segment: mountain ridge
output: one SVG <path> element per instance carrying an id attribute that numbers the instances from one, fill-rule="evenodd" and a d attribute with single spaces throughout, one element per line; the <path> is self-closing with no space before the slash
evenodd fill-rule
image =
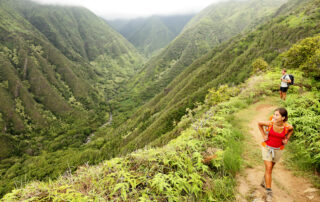
<path id="1" fill-rule="evenodd" d="M 230 5 L 225 3 L 215 4 L 204 10 L 205 13 L 209 12 L 213 16 L 213 20 L 209 15 L 210 23 L 198 23 L 185 30 L 176 38 L 161 52 L 146 63 L 138 74 L 130 80 L 126 86 L 126 94 L 120 94 L 114 99 L 120 102 L 119 110 L 128 112 L 126 116 L 131 117 L 133 109 L 144 103 L 163 91 L 169 92 L 171 90 L 167 87 L 169 83 L 197 59 L 206 54 L 210 50 L 222 42 L 216 37 L 208 37 L 208 32 L 212 33 L 217 31 L 222 27 L 224 30 L 223 23 L 224 23 L 235 15 L 232 11 L 237 10 L 240 3 L 242 7 L 244 15 L 251 15 L 245 8 L 250 7 L 254 4 L 259 5 L 260 1 L 246 1 L 242 2 L 230 2 Z M 222 10 L 226 20 L 222 22 L 214 21 L 216 10 L 221 10 L 221 7 L 226 6 L 226 5 L 231 6 Z M 268 13 L 276 8 L 270 8 L 265 10 L 265 9 L 260 8 L 260 17 L 265 15 L 266 20 L 270 17 Z M 254 22 L 256 19 L 259 23 L 262 19 L 258 17 L 247 21 L 248 26 L 254 26 Z M 280 6 L 282 1 L 271 1 L 279 6 Z M 200 19 L 204 18 L 202 13 L 199 13 L 195 18 L 200 15 Z M 236 26 L 237 24 L 236 21 L 229 27 Z M 221 34 L 222 37 L 226 37 L 225 34 Z M 130 95 L 131 100 L 127 99 Z M 227 15 L 231 13 L 231 17 Z M 116 117 L 114 122 L 117 122 Z M 237 33 L 228 34 L 231 35 Z"/>
<path id="2" fill-rule="evenodd" d="M 66 176 L 82 164 L 96 164 L 106 159 L 127 154 L 140 148 L 166 145 L 170 141 L 178 137 L 182 140 L 188 139 L 196 133 L 181 135 L 184 129 L 196 127 L 202 124 L 193 125 L 194 117 L 201 108 L 196 108 L 204 104 L 215 105 L 221 101 L 235 96 L 239 91 L 234 86 L 240 84 L 250 76 L 252 69 L 251 64 L 255 59 L 262 57 L 274 67 L 282 66 L 278 56 L 290 48 L 294 44 L 306 37 L 313 36 L 319 32 L 319 1 L 298 1 L 294 0 L 284 5 L 274 14 L 275 18 L 258 27 L 254 30 L 239 34 L 215 47 L 209 49 L 207 54 L 195 60 L 175 77 L 158 86 L 161 90 L 149 86 L 150 95 L 146 94 L 151 100 L 141 99 L 137 106 L 145 102 L 144 106 L 138 108 L 132 116 L 123 108 L 116 106 L 124 104 L 115 99 L 107 102 L 102 95 L 106 94 L 108 98 L 120 92 L 139 98 L 140 92 L 129 94 L 123 84 L 130 75 L 124 74 L 128 70 L 120 68 L 131 63 L 132 71 L 144 71 L 135 58 L 131 62 L 124 56 L 115 61 L 109 54 L 99 55 L 95 60 L 89 61 L 83 66 L 70 60 L 51 45 L 53 51 L 48 52 L 42 44 L 52 44 L 40 38 L 38 43 L 29 42 L 25 44 L 25 40 L 34 39 L 26 32 L 33 33 L 28 29 L 24 30 L 22 25 L 14 20 L 15 26 L 8 28 L 23 31 L 23 35 L 10 34 L 10 30 L 3 29 L 10 23 L 1 20 L 0 29 L 5 31 L 0 36 L 7 44 L 1 46 L 0 60 L 8 64 L 5 68 L 9 69 L 6 73 L 0 72 L 0 100 L 2 104 L 11 100 L 8 104 L 12 110 L 12 116 L 22 117 L 18 125 L 24 124 L 30 127 L 26 104 L 28 99 L 22 97 L 24 92 L 38 92 L 33 102 L 40 104 L 45 100 L 42 95 L 45 85 L 39 85 L 39 81 L 46 78 L 51 78 L 46 83 L 56 83 L 51 90 L 63 96 L 51 99 L 61 99 L 68 98 L 67 104 L 78 119 L 74 120 L 70 116 L 64 121 L 60 119 L 50 122 L 52 127 L 51 131 L 40 130 L 35 133 L 11 137 L 7 134 L 0 134 L 0 146 L 2 141 L 11 142 L 12 148 L 0 147 L 0 153 L 10 157 L 0 161 L 1 176 L 0 187 L 1 194 L 9 192 L 14 186 L 14 182 L 18 181 L 24 183 L 23 179 L 31 179 L 46 180 L 58 178 L 64 171 Z M 72 94 L 77 91 L 65 86 L 65 78 L 77 75 L 81 81 L 88 81 L 89 87 L 97 91 L 84 90 L 77 93 L 87 93 L 91 96 L 81 98 Z M 177 156 L 183 157 L 182 166 L 201 161 L 200 153 L 206 151 L 189 148 L 191 142 L 187 141 L 180 142 L 188 148 L 183 147 Z M 152 188 L 142 182 L 138 187 L 142 186 L 161 194 L 161 199 L 165 200 L 167 195 L 161 191 L 160 182 L 167 183 L 168 177 L 165 173 L 154 178 Z M 217 139 L 206 141 L 205 146 L 211 141 L 221 141 L 220 135 L 229 134 L 229 126 L 225 126 L 226 132 L 222 134 L 218 128 L 227 123 L 212 119 L 214 128 L 208 127 L 200 134 L 207 134 L 206 130 L 217 130 Z M 121 198 L 118 194 L 127 194 L 126 187 L 134 186 L 134 181 L 110 187 L 111 193 Z M 123 118 L 124 124 L 119 125 L 115 122 L 107 126 L 96 129 L 110 118 L 102 112 L 110 112 L 110 107 L 114 109 L 112 118 Z M 177 191 L 178 195 L 188 197 L 182 193 L 199 194 L 204 180 L 199 180 L 195 189 L 188 188 L 189 184 L 185 184 L 185 192 Z M 231 106 L 220 104 L 221 114 L 227 114 L 233 111 L 234 107 L 242 107 L 245 103 L 235 101 Z M 133 165 L 154 165 L 150 161 L 154 162 L 158 155 L 144 161 L 142 154 Z M 5 131 L 7 115 L 0 108 L 0 131 Z M 187 170 L 187 178 L 177 179 L 185 181 L 200 179 L 208 179 L 200 173 L 190 176 Z M 29 54 L 27 63 L 24 56 L 28 54 L 22 49 L 13 50 L 13 41 L 27 47 Z M 232 180 L 221 175 L 214 182 L 232 186 Z M 253 89 L 256 96 L 269 95 L 269 91 L 264 88 Z M 166 66 L 160 66 L 156 68 L 148 70 L 151 76 L 162 71 Z M 53 120 L 56 115 L 47 110 L 38 112 L 46 115 L 47 119 Z M 18 159 L 12 151 L 16 151 L 15 146 L 27 154 Z M 183 155 L 189 149 L 195 156 L 191 160 Z M 30 85 L 24 78 L 32 75 L 32 82 L 37 85 Z M 176 171 L 177 164 L 170 167 L 163 167 L 164 170 Z M 78 71 L 73 72 L 62 67 L 70 65 Z M 301 85 L 308 89 L 311 81 L 307 80 Z M 94 133 L 90 143 L 84 144 L 88 136 Z M 7 197 L 26 192 L 16 190 Z M 221 160 L 222 156 L 218 156 L 217 165 L 225 165 Z M 268 88 L 277 91 L 277 87 L 268 83 Z M 255 99 L 249 92 L 248 97 L 248 103 Z M 66 194 L 65 197 L 82 197 L 82 191 L 80 195 L 70 195 Z M 229 147 L 220 142 L 216 142 L 215 146 Z M 109 161 L 114 166 L 120 161 L 114 159 Z M 58 187 L 63 195 L 68 189 Z M 8 74 L 13 75 L 10 82 L 6 78 Z M 129 87 L 135 92 L 134 85 L 129 82 Z M 25 142 L 18 144 L 19 138 L 24 138 Z M 225 150 L 232 156 L 236 151 Z M 47 56 L 52 61 L 47 65 Z M 177 162 L 170 157 L 168 162 Z M 218 86 L 229 83 L 229 87 Z M 139 75 L 135 81 L 144 78 Z M 23 84 L 23 88 L 17 87 L 19 83 Z M 91 72 L 86 67 L 94 67 Z M 14 77 L 23 78 L 19 82 Z M 19 97 L 15 97 L 15 92 L 19 92 Z M 101 111 L 91 107 L 101 107 Z M 35 192 L 27 192 L 28 197 Z M 37 32 L 36 37 L 44 35 Z M 90 80 L 97 81 L 94 86 Z M 294 92 L 299 92 L 299 89 L 293 88 Z M 81 75 L 90 79 L 82 79 Z M 72 189 L 71 193 L 79 193 Z M 168 163 L 167 157 L 163 164 Z M 61 60 L 57 65 L 56 59 Z M 33 99 L 32 93 L 28 98 Z M 218 166 L 213 169 L 219 171 Z M 39 183 L 45 187 L 46 183 Z M 42 71 L 47 73 L 41 76 Z M 200 165 L 199 169 L 206 167 Z M 15 15 L 20 16 L 16 13 L 9 13 Z M 122 51 L 117 49 L 115 53 Z M 231 173 L 237 172 L 231 169 Z M 143 174 L 146 170 L 140 170 Z M 0 16 L 5 14 L 1 11 Z M 153 99 L 151 94 L 156 95 Z"/>
<path id="3" fill-rule="evenodd" d="M 53 200 L 57 199 L 70 200 L 169 200 L 177 201 L 186 200 L 215 200 L 220 201 L 235 200 L 236 175 L 241 169 L 244 163 L 242 157 L 245 145 L 242 141 L 248 141 L 248 137 L 244 137 L 245 132 L 239 129 L 243 117 L 236 118 L 235 114 L 242 110 L 253 106 L 261 101 L 270 103 L 272 100 L 275 104 L 288 108 L 290 115 L 290 121 L 293 125 L 296 135 L 292 136 L 286 148 L 288 155 L 287 161 L 302 162 L 309 166 L 308 170 L 314 172 L 313 168 L 319 169 L 320 160 L 313 161 L 317 146 L 308 141 L 307 145 L 313 148 L 307 151 L 300 145 L 306 143 L 306 133 L 319 125 L 320 113 L 316 106 L 319 105 L 319 90 L 310 88 L 310 82 L 319 88 L 319 80 L 313 80 L 318 77 L 306 77 L 310 72 L 304 70 L 306 64 L 317 64 L 317 60 L 309 59 L 316 57 L 320 48 L 319 34 L 314 37 L 306 38 L 290 47 L 290 49 L 277 56 L 266 69 L 261 69 L 244 82 L 236 86 L 222 85 L 218 88 L 213 88 L 209 90 L 204 102 L 193 109 L 189 109 L 187 113 L 175 127 L 181 129 L 181 135 L 173 139 L 164 146 L 144 148 L 123 156 L 111 159 L 95 166 L 82 165 L 75 173 L 62 176 L 57 181 L 43 182 L 33 182 L 22 188 L 16 189 L 3 197 L 9 201 L 30 199 L 37 200 Z M 296 85 L 290 87 L 286 103 L 278 99 L 279 77 L 281 70 L 278 65 L 282 62 L 287 64 L 300 63 L 296 66 L 289 71 L 296 76 Z M 246 162 L 246 167 L 251 169 L 256 163 Z M 319 73 L 316 67 L 309 70 L 312 73 Z M 307 140 L 316 140 L 320 137 L 313 138 L 310 134 Z M 319 183 L 320 178 L 313 174 L 314 179 Z M 300 122 L 310 116 L 308 121 Z M 300 168 L 305 172 L 307 168 Z M 305 195 L 304 199 L 309 196 Z"/>
<path id="4" fill-rule="evenodd" d="M 216 87 L 225 83 L 236 85 L 249 76 L 251 71 L 251 64 L 255 58 L 263 57 L 268 62 L 272 61 L 283 51 L 289 48 L 290 44 L 295 43 L 305 37 L 312 36 L 320 29 L 316 22 L 320 16 L 317 16 L 318 2 L 308 3 L 309 1 L 301 2 L 302 6 L 298 7 L 294 12 L 292 11 L 283 14 L 258 27 L 257 29 L 242 36 L 237 36 L 215 48 L 189 66 L 167 86 L 165 90 L 153 98 L 133 114 L 130 119 L 113 132 L 118 135 L 121 134 L 125 137 L 125 141 L 117 142 L 110 137 L 106 139 L 109 141 L 115 141 L 120 153 L 126 153 L 132 151 L 136 148 L 142 147 L 147 143 L 157 146 L 162 145 L 171 139 L 179 135 L 179 131 L 174 129 L 174 122 L 179 122 L 180 118 L 184 115 L 187 108 L 191 109 L 195 107 L 197 102 L 203 102 L 209 88 Z M 296 15 L 293 13 L 303 13 L 306 9 L 309 12 L 304 15 L 308 23 L 295 24 L 295 26 L 288 26 L 287 21 Z M 286 6 L 291 6 L 290 1 Z"/>

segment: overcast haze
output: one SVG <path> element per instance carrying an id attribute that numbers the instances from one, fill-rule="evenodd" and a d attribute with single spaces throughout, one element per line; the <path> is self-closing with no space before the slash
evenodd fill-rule
<path id="1" fill-rule="evenodd" d="M 50 4 L 69 5 L 83 6 L 87 8 L 96 14 L 103 17 L 108 19 L 123 18 L 129 18 L 144 17 L 152 15 L 167 15 L 178 14 L 193 13 L 197 12 L 213 3 L 220 2 L 226 0 L 32 0 L 40 3 Z"/>

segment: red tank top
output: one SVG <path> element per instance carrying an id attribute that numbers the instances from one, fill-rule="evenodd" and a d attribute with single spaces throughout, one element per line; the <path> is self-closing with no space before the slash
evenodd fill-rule
<path id="1" fill-rule="evenodd" d="M 278 148 L 282 146 L 283 145 L 282 141 L 285 137 L 286 133 L 285 135 L 285 129 L 280 133 L 278 133 L 273 130 L 273 125 L 270 131 L 268 136 L 268 140 L 266 141 L 265 141 L 268 146 Z"/>

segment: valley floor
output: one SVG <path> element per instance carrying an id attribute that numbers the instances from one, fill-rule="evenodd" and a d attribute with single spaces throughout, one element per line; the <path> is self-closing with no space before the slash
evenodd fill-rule
<path id="1" fill-rule="evenodd" d="M 241 125 L 244 130 L 243 134 L 246 136 L 244 144 L 246 144 L 244 154 L 244 164 L 245 168 L 241 171 L 237 177 L 238 184 L 237 191 L 236 201 L 252 201 L 257 202 L 264 201 L 265 196 L 264 189 L 260 185 L 264 172 L 263 162 L 261 158 L 260 142 L 262 142 L 262 138 L 257 125 L 258 121 L 266 120 L 267 118 L 277 106 L 273 105 L 272 99 L 264 101 L 255 104 L 246 109 L 241 111 L 237 114 L 237 118 L 241 121 Z M 273 198 L 273 202 L 291 202 L 295 201 L 299 202 L 312 201 L 320 201 L 319 189 L 313 188 L 313 187 L 309 179 L 300 176 L 296 176 L 294 172 L 288 169 L 283 165 L 286 160 L 285 153 L 279 163 L 276 165 L 273 171 L 273 182 L 272 180 Z"/>

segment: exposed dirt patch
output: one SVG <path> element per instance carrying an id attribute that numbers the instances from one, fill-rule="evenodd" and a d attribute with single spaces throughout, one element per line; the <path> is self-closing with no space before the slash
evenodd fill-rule
<path id="1" fill-rule="evenodd" d="M 249 145 L 245 148 L 244 157 L 246 167 L 237 177 L 238 185 L 237 189 L 238 193 L 236 197 L 236 201 L 252 201 L 257 202 L 265 200 L 265 190 L 260 185 L 262 179 L 264 175 L 264 166 L 261 158 L 260 145 L 262 138 L 257 125 L 258 121 L 267 120 L 269 115 L 271 114 L 276 107 L 270 104 L 263 103 L 259 103 L 250 108 L 242 114 L 237 115 L 240 117 L 245 117 L 248 113 L 252 115 L 246 118 L 251 120 L 248 120 L 243 121 L 243 127 L 248 128 L 247 141 L 245 144 Z M 282 162 L 286 160 L 282 158 L 279 163 L 276 164 L 273 171 L 272 181 L 273 199 L 274 202 L 289 202 L 294 201 L 298 202 L 315 201 L 320 201 L 319 190 L 314 188 L 310 182 L 305 178 L 294 176 L 292 171 L 286 169 Z"/>

